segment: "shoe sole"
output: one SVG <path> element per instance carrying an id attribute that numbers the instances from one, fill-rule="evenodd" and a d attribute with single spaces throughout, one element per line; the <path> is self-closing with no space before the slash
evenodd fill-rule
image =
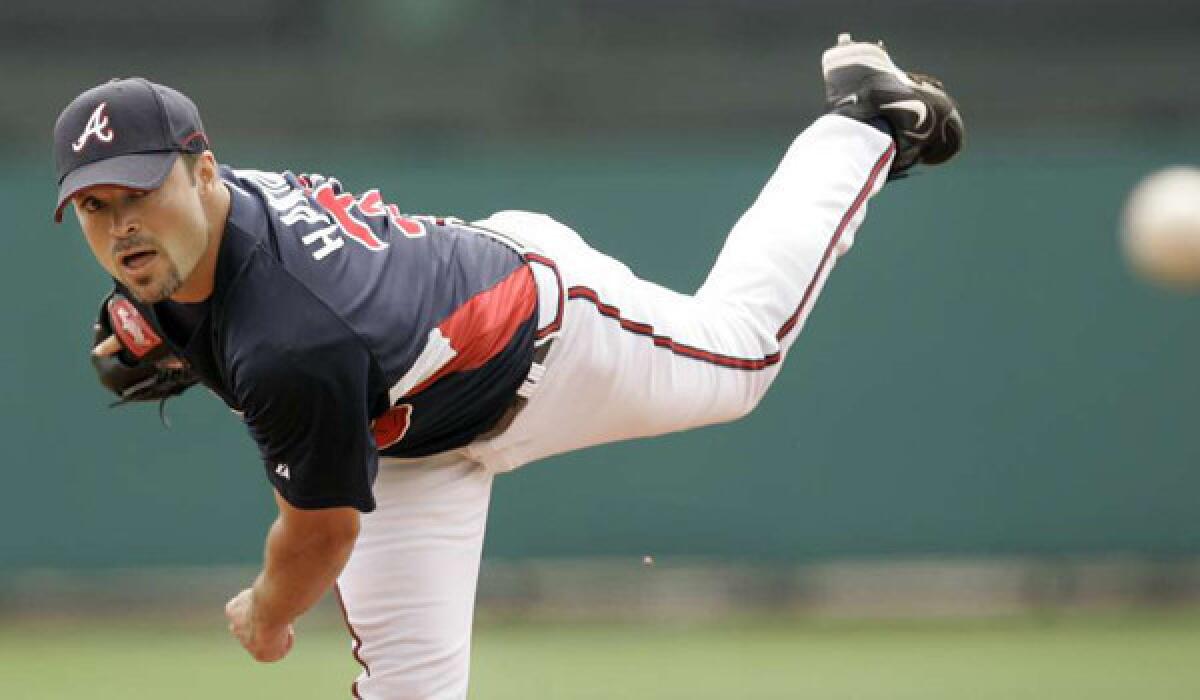
<path id="1" fill-rule="evenodd" d="M 897 67 L 885 50 L 875 44 L 860 42 L 846 44 L 840 44 L 825 51 L 822 58 L 822 68 L 824 77 L 828 80 L 832 72 L 854 67 L 889 74 L 908 87 L 916 87 L 914 81 L 902 70 Z"/>

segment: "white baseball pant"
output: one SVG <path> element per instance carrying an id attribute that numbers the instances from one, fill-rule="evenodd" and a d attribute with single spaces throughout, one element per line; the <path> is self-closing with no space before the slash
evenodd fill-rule
<path id="1" fill-rule="evenodd" d="M 812 308 L 836 259 L 850 249 L 870 197 L 883 186 L 895 150 L 891 139 L 873 127 L 839 116 L 824 116 L 799 135 L 750 209 L 737 221 L 704 285 L 693 295 L 680 294 L 636 277 L 624 264 L 589 247 L 574 231 L 544 215 L 512 210 L 495 214 L 478 225 L 508 235 L 555 264 L 564 288 L 561 328 L 545 359 L 543 374 L 508 428 L 461 449 L 420 460 L 384 460 L 374 488 L 378 510 L 363 517 L 361 535 L 337 585 L 362 671 L 354 685 L 354 697 L 373 700 L 460 700 L 467 695 L 470 645 L 474 600 L 493 475 L 545 457 L 596 444 L 664 433 L 736 419 L 751 411 L 765 393 Z"/>

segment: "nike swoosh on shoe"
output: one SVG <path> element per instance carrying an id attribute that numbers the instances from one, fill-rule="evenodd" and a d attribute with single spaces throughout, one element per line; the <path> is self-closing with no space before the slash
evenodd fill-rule
<path id="1" fill-rule="evenodd" d="M 908 131 L 908 133 L 917 138 L 925 138 L 932 134 L 933 124 L 929 123 L 923 134 L 914 130 L 923 126 L 929 119 L 929 110 L 926 104 L 919 100 L 900 100 L 879 106 L 881 110 L 900 110 L 910 112 L 918 118 L 913 126 L 914 131 Z"/>

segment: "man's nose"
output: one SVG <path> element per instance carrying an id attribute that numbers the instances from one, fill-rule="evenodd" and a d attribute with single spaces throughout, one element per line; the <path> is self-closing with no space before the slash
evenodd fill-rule
<path id="1" fill-rule="evenodd" d="M 131 236 L 137 233 L 140 228 L 140 223 L 135 215 L 127 211 L 115 211 L 112 224 L 112 236 L 119 238 L 123 238 Z"/>

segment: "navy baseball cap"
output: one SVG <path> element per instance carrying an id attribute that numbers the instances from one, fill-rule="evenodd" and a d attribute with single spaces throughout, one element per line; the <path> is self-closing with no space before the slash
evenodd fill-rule
<path id="1" fill-rule="evenodd" d="M 196 105 L 177 90 L 137 77 L 112 80 L 83 92 L 70 103 L 59 116 L 54 130 L 54 151 L 59 190 L 54 220 L 61 223 L 63 208 L 72 196 L 90 186 L 111 185 L 146 191 L 157 189 L 166 178 L 179 153 L 202 153 L 210 148 Z"/>

